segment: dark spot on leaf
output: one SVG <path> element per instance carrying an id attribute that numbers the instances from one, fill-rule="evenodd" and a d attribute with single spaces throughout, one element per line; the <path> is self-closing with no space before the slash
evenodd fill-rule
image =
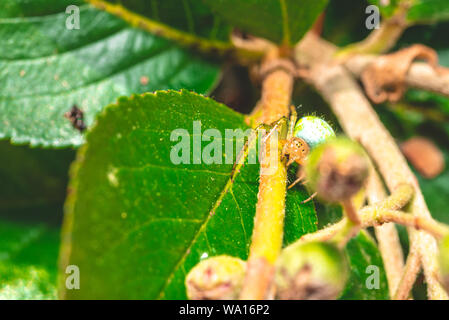
<path id="1" fill-rule="evenodd" d="M 73 127 L 81 132 L 83 132 L 86 128 L 86 126 L 84 122 L 84 114 L 82 110 L 78 108 L 78 107 L 75 103 L 70 110 L 63 115 L 68 119 L 69 119 L 72 124 Z"/>

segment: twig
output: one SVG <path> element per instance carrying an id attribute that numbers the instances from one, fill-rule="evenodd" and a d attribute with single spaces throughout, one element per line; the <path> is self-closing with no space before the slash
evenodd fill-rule
<path id="1" fill-rule="evenodd" d="M 343 249 L 344 249 L 348 241 L 352 239 L 354 236 L 358 234 L 361 229 L 361 224 L 356 224 L 348 218 L 344 218 L 346 219 L 342 219 L 345 223 L 342 227 L 334 236 L 330 241 L 334 242 L 337 246 L 338 248 Z"/>
<path id="2" fill-rule="evenodd" d="M 404 264 L 404 258 L 397 231 L 394 223 L 387 223 L 374 228 L 376 237 L 386 273 L 389 289 L 390 297 L 393 297 L 398 286 L 403 272 Z M 372 205 L 380 202 L 386 197 L 386 193 L 380 177 L 374 167 L 372 166 L 370 175 L 368 180 L 366 193 L 367 195 L 368 203 Z"/>
<path id="3" fill-rule="evenodd" d="M 273 149 L 271 142 L 277 142 L 278 136 L 272 134 L 263 147 L 265 148 L 264 159 L 262 159 L 258 198 L 251 245 L 246 276 L 240 297 L 241 299 L 250 300 L 266 299 L 272 289 L 272 282 L 274 274 L 274 264 L 281 250 L 283 237 L 287 175 L 287 170 L 281 155 L 281 148 Z M 269 124 L 288 115 L 293 83 L 293 75 L 284 69 L 275 69 L 265 77 L 262 87 L 262 109 L 261 122 Z M 263 170 L 276 168 L 273 174 L 263 174 Z M 277 59 L 276 54 L 269 56 L 265 63 L 269 63 L 271 59 Z"/>
<path id="4" fill-rule="evenodd" d="M 427 63 L 419 62 L 415 62 L 411 64 L 405 78 L 405 85 L 409 87 L 430 91 L 441 95 L 449 97 L 449 69 L 441 67 L 435 69 L 434 67 Z M 355 55 L 345 61 L 345 67 L 349 69 L 356 77 L 360 77 L 367 66 L 379 59 L 378 57 L 371 55 Z"/>
<path id="5" fill-rule="evenodd" d="M 353 223 L 357 225 L 359 225 L 361 222 L 357 212 L 353 205 L 352 200 L 349 199 L 344 201 L 343 200 L 342 204 L 344 211 L 349 220 Z"/>
<path id="6" fill-rule="evenodd" d="M 399 149 L 391 136 L 385 128 L 358 85 L 348 72 L 340 65 L 335 62 L 325 63 L 317 61 L 310 67 L 310 80 L 329 103 L 346 133 L 355 140 L 360 141 L 377 165 L 390 191 L 394 190 L 403 183 L 409 183 L 415 188 L 415 196 L 410 205 L 411 212 L 418 217 L 431 218 L 430 214 L 416 179 Z M 448 299 L 448 296 L 438 282 L 438 253 L 436 241 L 432 236 L 421 231 L 412 231 L 419 233 L 415 239 L 419 244 L 419 252 L 428 286 L 428 294 L 431 299 Z M 310 33 L 302 41 L 318 42 L 323 41 Z M 309 44 L 307 48 L 314 48 L 313 44 Z M 310 58 L 314 53 L 307 53 Z M 305 45 L 301 45 L 298 50 L 305 47 Z"/>
<path id="7" fill-rule="evenodd" d="M 449 228 L 445 225 L 429 218 L 418 217 L 405 212 L 391 209 L 387 209 L 376 206 L 367 206 L 360 210 L 358 214 L 360 221 L 360 227 L 366 228 L 384 225 L 384 224 L 395 223 L 414 228 L 418 230 L 422 230 L 440 239 L 449 234 Z M 304 235 L 300 240 L 303 241 L 326 241 L 332 239 L 350 224 L 352 227 L 359 226 L 348 218 L 344 218 L 337 223 L 311 234 Z M 344 234 L 349 233 L 345 231 Z"/>
<path id="8" fill-rule="evenodd" d="M 437 238 L 441 239 L 442 238 L 449 233 L 449 228 L 446 226 L 430 218 L 415 216 L 401 211 L 386 209 L 379 209 L 375 207 L 366 207 L 360 211 L 360 215 L 363 222 L 364 227 L 371 226 L 381 225 L 385 223 L 392 222 L 407 226 L 412 227 L 418 230 L 423 230 Z"/>
<path id="9" fill-rule="evenodd" d="M 359 211 L 358 216 L 361 220 L 362 227 L 367 227 L 372 226 L 382 221 L 377 217 L 371 213 L 376 212 L 380 215 L 384 210 L 398 210 L 405 206 L 410 200 L 413 195 L 413 187 L 406 185 L 402 185 L 393 192 L 393 194 L 379 202 L 373 205 L 366 206 Z M 331 239 L 338 233 L 347 226 L 348 219 L 345 217 L 338 222 L 313 233 L 307 234 L 301 237 L 299 241 L 326 241 Z"/>
<path id="10" fill-rule="evenodd" d="M 313 233 L 306 234 L 302 236 L 299 240 L 300 241 L 306 242 L 313 241 L 327 241 L 333 238 L 338 232 L 340 230 L 347 224 L 347 218 L 342 218 L 339 222 L 319 230 Z"/>
<path id="11" fill-rule="evenodd" d="M 420 270 L 420 266 L 421 266 L 419 257 L 418 250 L 414 249 L 412 246 L 408 255 L 405 267 L 404 266 L 404 271 L 394 295 L 393 296 L 393 300 L 406 300 L 409 296 L 414 283 L 418 274 Z"/>

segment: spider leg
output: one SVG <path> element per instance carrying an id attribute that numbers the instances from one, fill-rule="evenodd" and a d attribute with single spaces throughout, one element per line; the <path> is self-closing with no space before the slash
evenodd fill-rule
<path id="1" fill-rule="evenodd" d="M 294 128 L 297 120 L 297 114 L 296 110 L 294 106 L 290 106 L 290 112 L 291 110 L 289 122 L 289 127 L 287 135 L 287 140 L 293 137 Z"/>
<path id="2" fill-rule="evenodd" d="M 301 168 L 300 168 L 297 174 L 297 178 L 294 182 L 289 185 L 287 189 L 289 189 L 296 185 L 297 184 L 302 181 L 302 184 L 304 184 L 308 181 L 307 180 L 303 180 L 306 178 L 304 170 Z"/>
<path id="3" fill-rule="evenodd" d="M 317 194 L 317 192 L 314 192 L 310 197 L 301 202 L 301 204 L 307 203 L 308 202 L 312 200 Z"/>
<path id="4" fill-rule="evenodd" d="M 240 169 L 244 164 L 244 159 L 248 156 L 250 148 L 257 142 L 258 134 L 258 130 L 263 129 L 269 132 L 263 138 L 262 142 L 265 144 L 267 139 L 276 131 L 278 127 L 285 128 L 286 126 L 287 118 L 283 117 L 271 125 L 263 124 L 258 125 L 251 133 L 244 145 L 237 156 L 236 163 L 235 161 L 231 173 L 232 178 Z M 286 132 L 283 130 L 281 130 L 281 136 L 286 135 Z"/>
<path id="5" fill-rule="evenodd" d="M 265 143 L 268 138 L 273 134 L 273 132 L 279 128 L 281 128 L 281 129 L 279 133 L 280 137 L 281 140 L 285 138 L 287 134 L 286 130 L 286 126 L 288 122 L 286 118 L 284 117 L 282 117 L 282 118 L 276 121 L 270 126 L 269 126 L 264 127 L 265 130 L 268 127 L 270 129 L 269 132 L 264 138 L 263 142 Z"/>
<path id="6" fill-rule="evenodd" d="M 260 124 L 253 130 L 244 145 L 240 151 L 234 164 L 233 171 L 237 165 L 241 160 L 245 158 L 248 152 L 250 144 L 252 144 L 257 137 L 257 131 L 261 129 L 261 128 L 266 129 L 266 125 L 264 124 Z"/>
<path id="7" fill-rule="evenodd" d="M 253 145 L 257 140 L 258 134 L 257 132 L 261 129 L 263 129 L 267 131 L 270 130 L 270 133 L 275 129 L 268 125 L 264 124 L 260 124 L 253 130 L 244 145 L 240 151 L 234 164 L 231 172 L 231 176 L 233 176 L 236 171 L 240 170 L 244 163 L 244 159 L 248 156 L 249 152 L 249 151 Z"/>
<path id="8" fill-rule="evenodd" d="M 288 123 L 288 128 L 286 136 L 286 138 L 283 143 L 287 144 L 293 136 L 294 129 L 297 119 L 297 115 L 296 110 L 294 106 L 290 106 L 290 117 Z M 289 161 L 286 163 L 287 167 L 292 164 L 295 160 L 293 157 L 289 157 Z M 284 146 L 282 150 L 282 157 L 285 158 L 286 154 L 286 149 L 284 144 Z"/>

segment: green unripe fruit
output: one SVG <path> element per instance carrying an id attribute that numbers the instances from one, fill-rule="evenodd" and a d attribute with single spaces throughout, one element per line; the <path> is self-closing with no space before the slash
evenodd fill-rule
<path id="1" fill-rule="evenodd" d="M 302 139 L 308 144 L 310 149 L 314 148 L 325 141 L 330 138 L 335 137 L 335 133 L 331 126 L 327 122 L 320 118 L 315 116 L 307 116 L 300 119 L 296 124 L 294 130 L 294 136 Z"/>
<path id="2" fill-rule="evenodd" d="M 238 298 L 244 279 L 246 268 L 246 263 L 241 259 L 225 255 L 221 255 L 204 260 L 191 269 L 186 278 L 185 282 L 188 298 L 192 300 L 233 300 Z"/>
<path id="3" fill-rule="evenodd" d="M 348 277 L 348 266 L 345 255 L 333 244 L 321 242 L 310 242 L 306 243 L 296 243 L 284 249 L 276 264 L 276 272 L 275 276 L 276 290 L 276 295 L 278 299 L 298 300 L 327 300 L 336 299 L 344 288 Z"/>
<path id="4" fill-rule="evenodd" d="M 441 281 L 447 291 L 449 292 L 449 235 L 446 235 L 441 241 L 439 245 L 439 259 L 440 267 Z"/>
<path id="5" fill-rule="evenodd" d="M 364 184 L 369 173 L 369 163 L 366 155 L 363 149 L 356 143 L 344 137 L 332 138 L 316 147 L 309 155 L 305 168 L 310 187 L 317 192 L 318 196 L 322 199 L 329 202 L 338 202 L 346 200 L 350 198 L 361 189 Z"/>

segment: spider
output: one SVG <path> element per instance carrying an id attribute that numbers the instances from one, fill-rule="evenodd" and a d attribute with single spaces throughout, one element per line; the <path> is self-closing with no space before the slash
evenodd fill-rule
<path id="1" fill-rule="evenodd" d="M 286 165 L 288 166 L 295 162 L 300 166 L 299 170 L 297 172 L 297 179 L 289 185 L 288 189 L 292 188 L 293 186 L 302 181 L 303 184 L 307 182 L 305 179 L 305 174 L 303 167 L 311 150 L 321 143 L 330 138 L 335 136 L 335 132 L 329 124 L 321 118 L 314 116 L 307 116 L 303 117 L 297 121 L 297 115 L 295 107 L 291 106 L 291 113 L 289 123 L 289 129 L 287 134 L 287 138 L 282 151 L 283 157 L 288 157 L 288 161 Z M 308 202 L 316 196 L 316 191 L 307 199 L 303 201 L 303 203 Z"/>
<path id="2" fill-rule="evenodd" d="M 285 128 L 288 124 L 288 131 L 284 134 L 281 133 L 281 137 L 285 136 L 285 139 L 281 139 L 282 146 L 282 157 L 289 160 L 286 162 L 287 167 L 296 162 L 300 167 L 297 173 L 297 179 L 287 187 L 290 189 L 299 182 L 306 183 L 304 170 L 302 169 L 309 154 L 312 149 L 329 138 L 335 136 L 334 130 L 327 122 L 320 118 L 315 116 L 307 116 L 303 117 L 297 121 L 297 113 L 295 107 L 291 105 L 290 119 L 284 117 L 274 123 L 270 126 L 263 124 L 258 126 L 255 130 L 264 129 L 269 132 L 264 138 L 264 142 L 276 130 Z M 240 160 L 247 154 L 249 141 L 255 141 L 250 139 L 244 149 L 244 153 L 240 155 Z M 307 199 L 302 202 L 308 202 L 316 196 L 316 191 Z"/>

